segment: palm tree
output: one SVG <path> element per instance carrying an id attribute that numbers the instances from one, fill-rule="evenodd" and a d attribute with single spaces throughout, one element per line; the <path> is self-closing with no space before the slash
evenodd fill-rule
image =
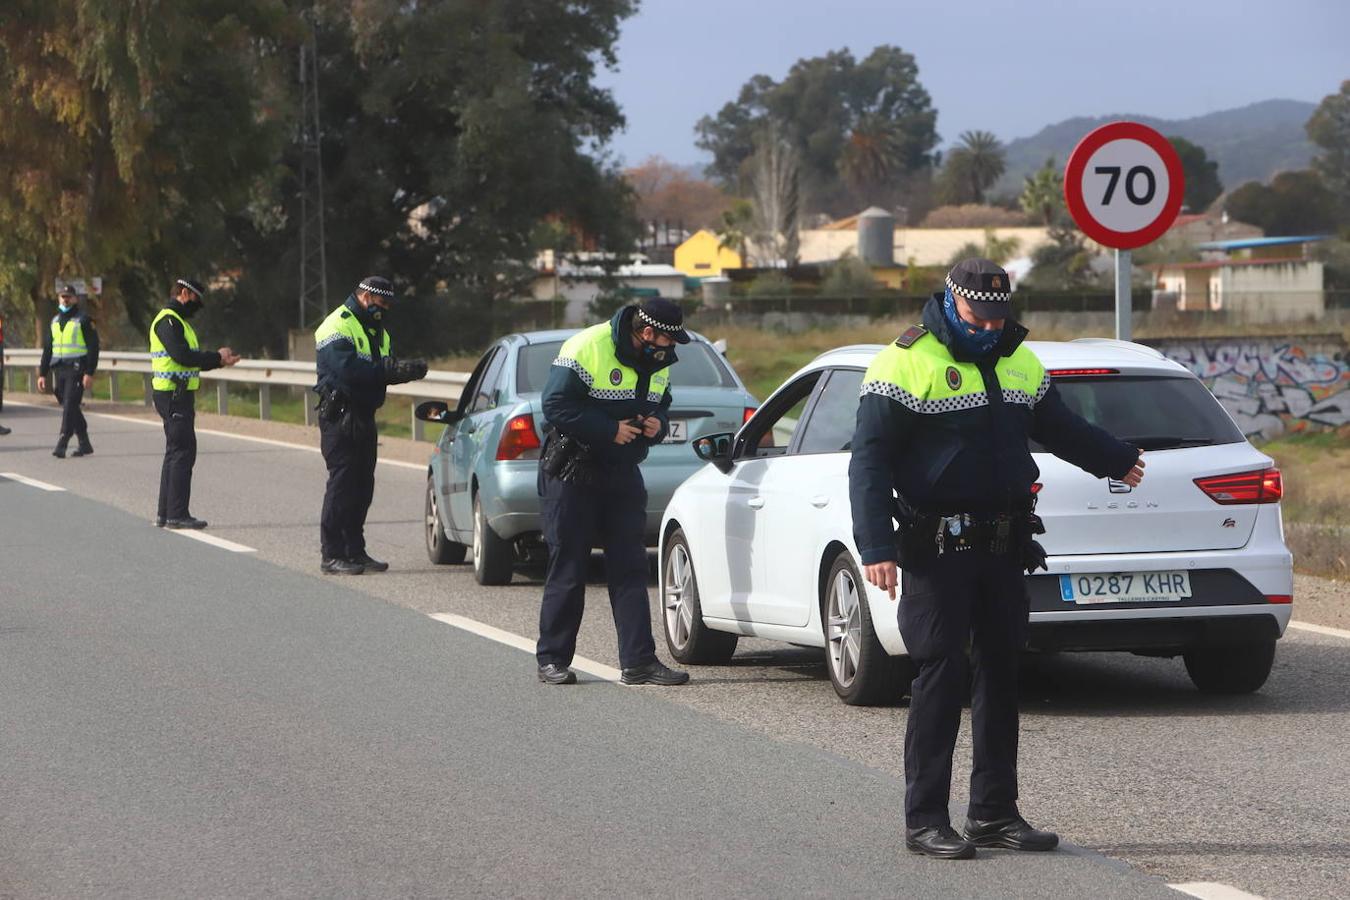
<path id="1" fill-rule="evenodd" d="M 850 134 L 840 158 L 840 172 L 847 185 L 866 202 L 871 199 L 869 195 L 878 187 L 894 179 L 902 166 L 901 134 L 896 123 L 876 115 L 866 115 L 861 118 Z"/>
<path id="2" fill-rule="evenodd" d="M 961 145 L 956 152 L 963 153 L 974 201 L 982 204 L 984 200 L 984 191 L 996 182 L 1005 170 L 1005 156 L 1004 147 L 993 133 L 977 130 L 962 133 L 959 137 Z"/>
<path id="3" fill-rule="evenodd" d="M 1049 226 L 1054 222 L 1057 213 L 1063 206 L 1063 178 L 1058 169 L 1055 159 L 1051 156 L 1042 168 L 1024 178 L 1024 188 L 1019 198 L 1020 207 L 1028 214 L 1040 218 L 1044 225 Z"/>

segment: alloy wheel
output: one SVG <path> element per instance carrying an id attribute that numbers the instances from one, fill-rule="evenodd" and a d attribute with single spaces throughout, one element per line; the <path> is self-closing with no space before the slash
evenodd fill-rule
<path id="1" fill-rule="evenodd" d="M 687 549 L 683 544 L 677 543 L 668 555 L 664 581 L 664 603 L 667 632 L 676 648 L 682 650 L 688 645 L 693 625 L 693 612 L 689 597 L 693 571 Z"/>
<path id="2" fill-rule="evenodd" d="M 830 588 L 826 610 L 830 659 L 833 675 L 840 686 L 846 688 L 852 684 L 858 673 L 862 644 L 862 622 L 861 599 L 857 584 L 849 571 L 845 569 L 838 572 Z"/>

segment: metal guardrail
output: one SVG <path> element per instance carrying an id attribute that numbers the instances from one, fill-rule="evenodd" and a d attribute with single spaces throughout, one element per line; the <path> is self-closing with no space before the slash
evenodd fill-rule
<path id="1" fill-rule="evenodd" d="M 229 402 L 228 389 L 231 383 L 257 384 L 259 396 L 259 417 L 263 420 L 271 420 L 271 390 L 272 386 L 312 388 L 317 379 L 315 363 L 284 360 L 244 359 L 234 366 L 202 372 L 200 378 L 216 383 L 217 413 L 228 414 Z M 146 406 L 152 405 L 151 363 L 149 354 L 144 352 L 104 351 L 99 353 L 99 367 L 95 377 L 110 376 L 110 399 L 115 402 L 121 400 L 117 373 L 135 373 L 143 376 Z M 389 386 L 387 393 L 417 399 L 451 400 L 457 397 L 467 383 L 470 374 L 461 372 L 429 371 L 425 379 L 415 382 Z M 41 357 L 41 350 L 24 348 L 3 350 L 6 376 L 12 389 L 21 369 L 26 372 L 29 392 L 35 391 L 37 370 Z M 423 440 L 425 423 L 411 415 L 411 431 L 414 439 Z M 305 425 L 315 425 L 315 417 L 311 402 L 302 403 Z"/>

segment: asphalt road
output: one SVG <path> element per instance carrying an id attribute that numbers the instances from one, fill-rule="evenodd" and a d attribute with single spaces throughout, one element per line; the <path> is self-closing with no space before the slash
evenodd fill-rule
<path id="1" fill-rule="evenodd" d="M 66 488 L 59 494 L 0 480 L 0 542 L 4 555 L 0 631 L 3 727 L 0 808 L 0 894 L 381 894 L 730 895 L 1145 896 L 1175 882 L 1221 882 L 1267 897 L 1343 896 L 1350 877 L 1350 765 L 1343 744 L 1350 720 L 1350 640 L 1292 631 L 1282 643 L 1272 680 L 1256 696 L 1214 699 L 1194 692 L 1179 661 L 1076 654 L 1032 661 L 1023 683 L 1022 811 L 1085 850 L 1030 857 L 994 852 L 966 868 L 913 858 L 898 849 L 904 708 L 846 709 L 833 698 L 821 653 L 746 640 L 730 666 L 699 669 L 683 689 L 624 689 L 600 683 L 555 690 L 535 684 L 530 656 L 411 613 L 453 613 L 532 639 L 540 585 L 478 588 L 466 567 L 432 567 L 421 548 L 423 468 L 381 464 L 369 531 L 372 554 L 392 561 L 393 572 L 343 580 L 318 575 L 317 522 L 324 472 L 312 451 L 202 435 L 192 512 L 211 521 L 210 534 L 258 549 L 235 554 L 150 527 L 163 438 L 157 426 L 92 416 L 93 458 L 57 460 L 49 456 L 56 411 L 6 403 L 0 469 Z M 594 584 L 578 652 L 613 666 L 614 639 L 602 583 Z M 958 752 L 953 814 L 959 815 L 969 751 L 967 729 Z M 195 583 L 186 597 L 171 587 L 186 572 Z"/>

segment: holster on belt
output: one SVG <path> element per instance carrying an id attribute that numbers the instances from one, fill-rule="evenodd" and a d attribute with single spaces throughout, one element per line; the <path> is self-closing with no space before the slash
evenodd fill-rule
<path id="1" fill-rule="evenodd" d="M 548 427 L 545 446 L 540 459 L 541 470 L 550 477 L 564 482 L 588 485 L 596 482 L 599 476 L 598 465 L 590 446 L 576 438 Z"/>

